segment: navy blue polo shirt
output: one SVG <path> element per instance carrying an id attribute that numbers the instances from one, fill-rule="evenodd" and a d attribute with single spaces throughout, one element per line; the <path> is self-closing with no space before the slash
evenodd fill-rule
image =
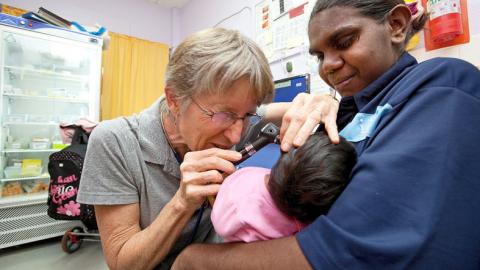
<path id="1" fill-rule="evenodd" d="M 297 234 L 297 239 L 305 256 L 315 269 L 480 269 L 480 71 L 470 64 L 459 59 L 437 58 L 419 64 L 406 52 L 388 71 L 366 88 L 352 97 L 347 97 L 342 100 L 339 113 L 340 126 L 344 127 L 340 134 L 355 144 L 358 156 L 358 162 L 352 171 L 351 182 L 326 215 L 320 217 L 304 230 Z"/>

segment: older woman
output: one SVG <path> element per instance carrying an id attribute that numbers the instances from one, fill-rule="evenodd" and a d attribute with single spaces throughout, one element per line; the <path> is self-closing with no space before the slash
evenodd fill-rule
<path id="1" fill-rule="evenodd" d="M 194 245 L 184 250 L 174 265 L 174 269 L 439 269 L 478 269 L 480 262 L 480 171 L 477 166 L 480 159 L 480 73 L 472 64 L 456 59 L 439 58 L 419 63 L 405 51 L 405 44 L 414 33 L 423 27 L 424 17 L 413 19 L 403 0 L 318 0 L 312 13 L 308 29 L 311 53 L 318 57 L 321 77 L 342 95 L 338 118 L 342 136 L 355 143 L 359 161 L 351 174 L 351 182 L 326 215 L 322 216 L 294 237 L 247 244 Z"/>
<path id="2" fill-rule="evenodd" d="M 165 95 L 138 116 L 125 117 L 103 122 L 95 129 L 90 138 L 78 199 L 82 203 L 94 204 L 104 252 L 108 266 L 113 269 L 169 269 L 178 253 L 191 242 L 210 242 L 215 241 L 209 215 L 211 210 L 201 207 L 207 196 L 216 194 L 224 177 L 235 170 L 233 163 L 241 158 L 240 153 L 230 150 L 239 141 L 251 123 L 260 120 L 260 114 L 267 120 L 282 124 L 282 148 L 286 150 L 292 146 L 302 144 L 320 121 L 332 130 L 332 140 L 339 141 L 334 119 L 339 104 L 328 96 L 299 95 L 292 104 L 271 104 L 257 111 L 259 105 L 270 101 L 273 95 L 273 83 L 267 60 L 254 42 L 235 31 L 216 28 L 202 31 L 190 36 L 177 47 L 169 62 L 166 82 Z"/>

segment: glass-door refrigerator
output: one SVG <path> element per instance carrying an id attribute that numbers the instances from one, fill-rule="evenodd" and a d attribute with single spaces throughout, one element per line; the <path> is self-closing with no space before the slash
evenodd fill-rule
<path id="1" fill-rule="evenodd" d="M 62 235 L 78 222 L 54 220 L 47 216 L 47 191 L 50 178 L 47 169 L 49 155 L 65 147 L 60 137 L 59 122 L 74 122 L 83 117 L 96 121 L 99 117 L 99 104 L 102 40 L 97 37 L 52 26 L 21 18 L 0 14 L 0 168 L 0 248 L 16 245 Z"/>

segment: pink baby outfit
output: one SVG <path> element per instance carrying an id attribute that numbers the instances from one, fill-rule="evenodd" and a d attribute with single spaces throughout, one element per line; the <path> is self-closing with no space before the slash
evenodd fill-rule
<path id="1" fill-rule="evenodd" d="M 270 173 L 269 169 L 253 167 L 246 167 L 237 171 L 225 179 L 221 186 L 216 198 L 211 215 L 211 219 L 216 232 L 227 241 L 232 242 L 236 241 L 251 242 L 261 240 L 267 240 L 292 235 L 300 230 L 303 226 L 294 219 L 285 215 L 277 209 L 266 187 L 264 176 Z"/>

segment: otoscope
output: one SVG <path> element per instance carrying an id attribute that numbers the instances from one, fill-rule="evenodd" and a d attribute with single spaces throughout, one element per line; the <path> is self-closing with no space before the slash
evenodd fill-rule
<path id="1" fill-rule="evenodd" d="M 274 143 L 279 144 L 280 142 L 279 136 L 280 130 L 275 124 L 271 123 L 267 123 L 261 130 L 257 138 L 251 143 L 246 144 L 239 152 L 242 154 L 242 158 L 232 164 L 237 165 L 249 158 L 261 149 L 270 143 Z M 214 196 L 208 196 L 207 198 L 210 206 L 214 206 L 213 205 L 215 198 Z"/>
<path id="2" fill-rule="evenodd" d="M 249 158 L 258 151 L 270 143 L 274 143 L 278 144 L 280 143 L 279 136 L 280 129 L 276 125 L 272 123 L 267 123 L 261 130 L 259 134 L 257 139 L 251 143 L 244 146 L 244 148 L 239 151 L 242 155 L 242 158 L 238 161 L 234 162 L 234 165 L 237 165 Z"/>

